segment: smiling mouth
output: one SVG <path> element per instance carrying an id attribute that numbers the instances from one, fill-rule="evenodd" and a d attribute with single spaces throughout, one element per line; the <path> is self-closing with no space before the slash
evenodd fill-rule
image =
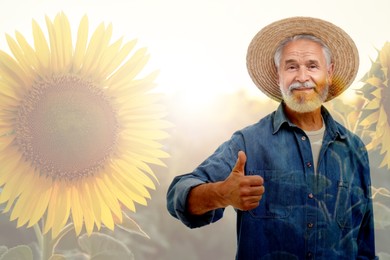
<path id="1" fill-rule="evenodd" d="M 301 91 L 299 92 L 304 91 L 302 92 L 314 91 L 314 87 L 300 87 L 298 88 L 293 88 L 289 91 Z"/>

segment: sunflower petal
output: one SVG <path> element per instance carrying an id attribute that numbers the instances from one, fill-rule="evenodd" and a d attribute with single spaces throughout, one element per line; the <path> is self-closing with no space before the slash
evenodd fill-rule
<path id="1" fill-rule="evenodd" d="M 81 202 L 80 202 L 82 198 L 79 197 L 79 191 L 77 187 L 76 186 L 72 186 L 71 191 L 71 201 L 72 205 L 71 210 L 73 223 L 75 228 L 76 235 L 78 236 L 81 232 L 83 225 L 83 211 L 81 206 Z"/>
<path id="2" fill-rule="evenodd" d="M 34 45 L 36 52 L 36 54 L 41 66 L 39 71 L 42 73 L 50 66 L 50 50 L 46 40 L 43 32 L 40 27 L 35 20 L 33 20 L 32 25 L 33 31 Z"/>
<path id="3" fill-rule="evenodd" d="M 30 67 L 34 69 L 34 73 L 35 71 L 35 69 L 39 68 L 39 61 L 35 51 L 30 45 L 22 34 L 18 32 L 15 33 L 16 39 L 20 47 L 23 51 L 27 63 L 27 67 Z"/>
<path id="4" fill-rule="evenodd" d="M 83 211 L 84 222 L 85 224 L 86 230 L 89 235 L 92 233 L 94 226 L 95 221 L 95 217 L 92 208 L 92 204 L 88 193 L 86 193 L 85 186 L 82 188 L 81 184 L 79 187 L 79 191 L 80 197 L 83 199 L 80 199 L 80 204 Z"/>
<path id="5" fill-rule="evenodd" d="M 21 48 L 16 41 L 7 34 L 6 33 L 6 38 L 8 45 L 10 48 L 13 55 L 18 62 L 18 63 L 20 67 L 23 72 L 24 77 L 26 77 L 30 82 L 31 80 L 33 71 L 32 70 L 32 66 L 31 61 L 27 60 L 26 57 L 27 57 L 24 52 L 26 50 L 22 50 Z"/>
<path id="6" fill-rule="evenodd" d="M 97 186 L 102 194 L 104 194 L 103 199 L 106 203 L 106 204 L 117 217 L 120 217 L 121 215 L 121 210 L 120 206 L 116 197 L 112 192 L 107 186 L 107 185 L 102 179 L 98 178 L 96 178 L 96 182 Z"/>
<path id="7" fill-rule="evenodd" d="M 147 50 L 146 48 L 142 48 L 142 49 L 137 50 L 133 56 L 122 66 L 108 79 L 109 84 L 119 84 L 119 85 L 123 82 L 128 82 L 134 79 L 144 67 L 149 59 L 149 55 L 146 55 Z"/>
<path id="8" fill-rule="evenodd" d="M 39 198 L 37 198 L 37 204 L 32 213 L 31 217 L 29 221 L 28 227 L 30 227 L 37 223 L 42 217 L 46 211 L 51 195 L 52 185 L 52 181 L 43 177 L 39 176 L 35 177 L 40 179 L 39 180 L 41 188 L 39 194 Z"/>
<path id="9" fill-rule="evenodd" d="M 60 71 L 59 53 L 58 46 L 59 48 L 59 44 L 58 41 L 61 40 L 56 37 L 56 35 L 55 30 L 56 32 L 55 27 L 51 20 L 46 16 L 45 18 L 49 36 L 50 50 L 50 64 L 52 71 L 57 75 Z"/>
<path id="10" fill-rule="evenodd" d="M 25 88 L 25 87 L 30 85 L 31 82 L 29 81 L 24 72 L 17 62 L 10 56 L 6 53 L 2 51 L 0 51 L 0 70 L 2 79 L 12 85 L 22 87 L 20 88 Z"/>
<path id="11" fill-rule="evenodd" d="M 83 75 L 88 75 L 90 74 L 90 70 L 93 65 L 94 64 L 98 63 L 98 60 L 101 54 L 100 52 L 101 50 L 101 46 L 107 42 L 105 38 L 107 37 L 105 28 L 103 23 L 101 23 L 95 31 L 92 36 L 88 45 L 83 63 L 82 71 Z"/>
<path id="12" fill-rule="evenodd" d="M 113 230 L 115 225 L 111 211 L 107 204 L 105 202 L 103 198 L 104 195 L 102 195 L 99 189 L 95 183 L 92 187 L 97 200 L 100 201 L 101 213 L 101 218 L 102 222 L 105 226 L 111 230 Z"/>
<path id="13" fill-rule="evenodd" d="M 96 225 L 98 230 L 100 230 L 101 226 L 101 208 L 99 202 L 94 199 L 96 197 L 93 192 L 93 189 L 90 188 L 90 184 L 87 182 L 85 183 L 84 184 L 84 191 L 85 195 L 88 200 L 88 204 L 92 207 L 94 217 Z"/>
<path id="14" fill-rule="evenodd" d="M 83 16 L 78 29 L 77 39 L 75 49 L 73 60 L 73 68 L 75 72 L 78 72 L 82 66 L 85 54 L 88 38 L 88 18 L 87 16 Z"/>
<path id="15" fill-rule="evenodd" d="M 70 195 L 71 197 L 70 187 L 65 183 L 60 183 L 60 193 L 57 195 L 56 200 L 54 207 L 55 212 L 55 216 L 52 229 L 52 236 L 56 238 L 62 229 L 66 224 L 69 218 L 71 205 L 70 204 L 71 200 Z"/>
<path id="16" fill-rule="evenodd" d="M 120 39 L 109 47 L 103 54 L 101 58 L 99 75 L 101 75 L 105 78 L 106 77 L 115 71 L 116 68 L 124 61 L 136 44 L 137 40 L 135 40 L 128 42 L 121 48 L 119 52 L 118 51 L 122 41 L 122 39 Z"/>
<path id="17" fill-rule="evenodd" d="M 62 13 L 61 13 L 54 18 L 54 24 L 55 36 L 57 45 L 58 55 L 57 57 L 60 70 L 63 72 L 69 71 L 69 67 L 71 64 L 71 57 L 73 52 L 71 32 L 69 22 L 66 16 Z"/>

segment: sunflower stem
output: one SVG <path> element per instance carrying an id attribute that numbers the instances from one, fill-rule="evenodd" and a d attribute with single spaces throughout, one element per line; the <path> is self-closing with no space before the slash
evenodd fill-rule
<path id="1" fill-rule="evenodd" d="M 48 233 L 42 235 L 43 240 L 42 247 L 42 259 L 40 260 L 47 260 L 52 256 L 54 247 L 52 246 L 54 245 L 52 240 L 50 232 L 46 232 Z"/>
<path id="2" fill-rule="evenodd" d="M 42 234 L 42 233 L 38 226 L 40 237 L 39 239 L 37 235 L 37 237 L 42 250 L 42 260 L 48 260 L 55 253 L 55 249 L 58 244 L 61 240 L 68 232 L 74 228 L 73 223 L 70 223 L 64 227 L 56 238 L 52 239 L 50 232 L 45 233 L 47 234 Z"/>
<path id="3" fill-rule="evenodd" d="M 52 241 L 53 252 L 54 254 L 54 250 L 63 237 L 71 230 L 75 227 L 74 226 L 73 223 L 70 223 L 68 224 L 63 228 L 62 229 L 57 237 Z"/>
<path id="4" fill-rule="evenodd" d="M 43 236 L 39 225 L 37 224 L 33 225 L 33 226 L 35 233 L 38 243 L 39 247 L 42 248 L 43 248 Z"/>

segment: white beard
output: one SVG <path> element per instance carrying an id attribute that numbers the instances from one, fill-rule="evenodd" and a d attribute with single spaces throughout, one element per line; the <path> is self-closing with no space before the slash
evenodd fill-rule
<path id="1" fill-rule="evenodd" d="M 327 82 L 321 94 L 318 92 L 315 84 L 311 82 L 300 83 L 296 82 L 289 86 L 288 90 L 286 90 L 282 87 L 280 87 L 284 102 L 291 109 L 295 111 L 300 113 L 304 113 L 311 112 L 321 107 L 321 106 L 325 101 L 328 95 L 329 86 L 328 86 Z M 292 91 L 297 88 L 301 88 L 303 87 L 313 87 L 313 91 L 317 94 L 315 95 L 308 100 L 305 94 L 299 95 L 294 95 Z"/>

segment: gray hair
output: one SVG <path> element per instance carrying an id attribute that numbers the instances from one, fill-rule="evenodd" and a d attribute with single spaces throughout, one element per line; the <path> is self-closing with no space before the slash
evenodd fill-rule
<path id="1" fill-rule="evenodd" d="M 332 55 L 330 50 L 328 46 L 320 39 L 312 35 L 304 34 L 299 34 L 301 35 L 297 35 L 290 37 L 289 37 L 282 41 L 277 48 L 274 55 L 274 62 L 277 69 L 278 71 L 280 65 L 282 53 L 283 50 L 286 45 L 291 42 L 303 39 L 309 40 L 314 42 L 319 43 L 322 48 L 323 52 L 324 53 L 327 65 L 328 67 L 331 63 Z"/>

